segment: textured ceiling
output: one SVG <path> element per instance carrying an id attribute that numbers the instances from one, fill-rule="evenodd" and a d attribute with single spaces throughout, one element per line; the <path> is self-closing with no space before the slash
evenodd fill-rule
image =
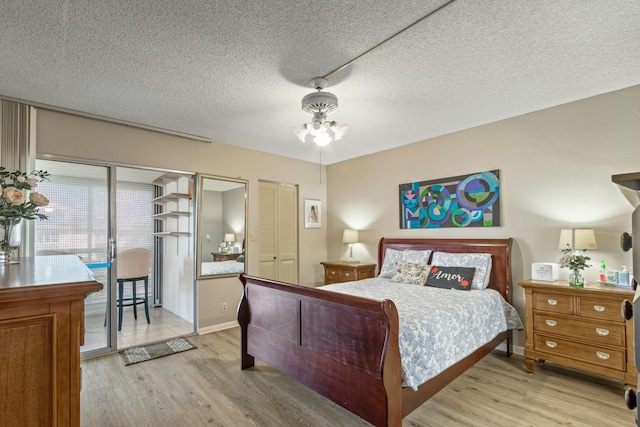
<path id="1" fill-rule="evenodd" d="M 265 1 L 103 0 L 0 0 L 0 96 L 68 109 L 200 136 L 215 141 L 315 162 L 319 159 L 317 146 L 299 142 L 292 130 L 311 118 L 300 109 L 300 99 L 312 90 L 307 84 L 314 76 L 325 76 L 446 3 L 442 0 L 387 1 L 341 0 L 316 1 L 296 0 Z M 344 138 L 322 149 L 323 163 L 329 164 L 619 89 L 640 84 L 640 0 L 457 0 L 366 54 L 341 71 L 328 75 L 329 91 L 339 96 L 340 108 L 328 117 L 350 126 Z"/>

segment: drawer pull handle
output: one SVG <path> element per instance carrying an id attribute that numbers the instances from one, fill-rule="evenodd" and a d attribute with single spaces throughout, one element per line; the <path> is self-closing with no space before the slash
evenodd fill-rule
<path id="1" fill-rule="evenodd" d="M 594 309 L 599 312 L 603 312 L 605 311 L 605 307 L 603 306 L 598 305 L 594 305 Z"/>
<path id="2" fill-rule="evenodd" d="M 596 352 L 597 357 L 603 360 L 608 360 L 610 356 L 608 353 L 597 351 L 599 352 Z"/>
<path id="3" fill-rule="evenodd" d="M 345 276 L 348 277 L 350 276 L 350 273 L 345 273 Z"/>
<path id="4" fill-rule="evenodd" d="M 610 332 L 608 329 L 600 328 L 596 328 L 596 333 L 600 336 L 608 336 Z"/>
<path id="5" fill-rule="evenodd" d="M 557 325 L 557 321 L 548 319 L 547 318 L 546 323 L 547 325 L 551 327 L 555 327 Z"/>
<path id="6" fill-rule="evenodd" d="M 550 348 L 556 348 L 557 344 L 556 342 L 550 341 L 546 341 L 545 344 Z"/>
<path id="7" fill-rule="evenodd" d="M 553 306 L 557 305 L 557 300 L 551 299 L 549 299 L 547 300 L 548 304 Z"/>

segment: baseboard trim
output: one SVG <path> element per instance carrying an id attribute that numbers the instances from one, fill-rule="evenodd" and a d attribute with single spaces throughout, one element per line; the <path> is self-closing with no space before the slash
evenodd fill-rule
<path id="1" fill-rule="evenodd" d="M 201 335 L 220 331 L 233 328 L 239 326 L 239 323 L 236 321 L 230 321 L 232 322 L 228 322 L 214 325 L 203 328 L 199 328 L 198 333 L 198 335 Z"/>

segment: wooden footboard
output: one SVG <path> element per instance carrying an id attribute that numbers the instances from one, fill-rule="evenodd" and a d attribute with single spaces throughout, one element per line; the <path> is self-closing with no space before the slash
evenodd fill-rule
<path id="1" fill-rule="evenodd" d="M 395 305 L 387 300 L 381 302 L 327 291 L 271 281 L 241 274 L 244 292 L 238 311 L 238 320 L 242 329 L 241 346 L 241 358 L 242 370 L 251 367 L 257 358 L 328 398 L 376 426 L 401 426 L 402 418 L 401 364 L 398 343 L 398 317 Z"/>

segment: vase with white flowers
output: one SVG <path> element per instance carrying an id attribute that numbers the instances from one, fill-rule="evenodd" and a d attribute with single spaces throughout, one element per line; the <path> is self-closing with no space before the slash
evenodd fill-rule
<path id="1" fill-rule="evenodd" d="M 583 254 L 587 251 L 586 250 L 574 253 L 567 244 L 567 248 L 562 250 L 563 254 L 559 262 L 561 268 L 568 268 L 572 270 L 572 273 L 569 277 L 569 282 L 570 286 L 579 287 L 584 287 L 584 278 L 581 272 L 584 269 L 591 266 L 588 262 L 591 258 Z"/>
<path id="2" fill-rule="evenodd" d="M 2 189 L 0 200 L 0 263 L 11 263 L 11 253 L 20 246 L 22 232 L 21 227 L 23 220 L 47 219 L 47 216 L 39 212 L 40 208 L 49 205 L 49 200 L 43 195 L 34 190 L 39 182 L 48 181 L 49 172 L 38 170 L 28 173 L 18 170 L 11 172 L 0 166 L 0 185 Z"/>

